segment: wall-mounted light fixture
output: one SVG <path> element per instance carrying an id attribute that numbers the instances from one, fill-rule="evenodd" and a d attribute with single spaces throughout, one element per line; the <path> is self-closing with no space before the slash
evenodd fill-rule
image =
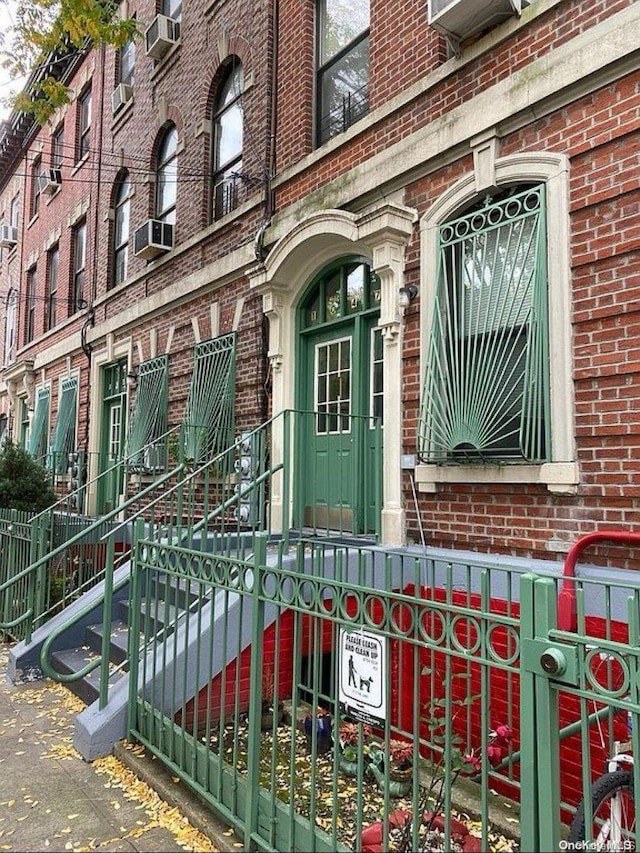
<path id="1" fill-rule="evenodd" d="M 405 308 L 409 306 L 411 302 L 415 299 L 418 293 L 418 288 L 414 285 L 410 285 L 399 288 L 399 301 L 398 299 L 399 306 Z"/>
<path id="2" fill-rule="evenodd" d="M 137 388 L 138 380 L 138 374 L 137 369 L 133 368 L 127 373 L 127 380 L 128 386 L 131 390 L 135 390 Z"/>

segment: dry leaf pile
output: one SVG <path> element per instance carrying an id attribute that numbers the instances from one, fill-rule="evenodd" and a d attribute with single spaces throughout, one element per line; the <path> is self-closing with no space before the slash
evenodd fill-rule
<path id="1" fill-rule="evenodd" d="M 108 779 L 104 787 L 121 789 L 126 799 L 138 803 L 140 808 L 144 808 L 146 815 L 150 818 L 149 822 L 132 830 L 126 837 L 140 837 L 143 833 L 156 826 L 162 827 L 172 833 L 178 845 L 188 851 L 198 851 L 198 853 L 213 853 L 215 849 L 210 839 L 190 824 L 177 808 L 172 807 L 160 798 L 158 794 L 113 756 L 96 759 L 92 764 L 97 773 L 106 775 Z M 89 847 L 85 850 L 95 849 Z"/>
<path id="2" fill-rule="evenodd" d="M 122 826 L 120 834 L 113 838 L 75 838 L 74 821 L 81 815 L 72 812 L 66 815 L 67 824 L 58 828 L 42 841 L 42 849 L 62 849 L 81 853 L 103 849 L 115 849 L 128 839 L 132 842 L 157 826 L 171 833 L 177 845 L 185 850 L 200 853 L 214 853 L 215 849 L 210 839 L 190 824 L 185 816 L 161 799 L 158 794 L 112 755 L 92 762 L 92 766 L 97 773 L 107 777 L 103 787 L 115 790 L 111 805 L 116 812 L 121 808 L 122 798 L 138 804 L 140 817 L 132 828 Z M 63 685 L 48 681 L 37 686 L 26 687 L 11 693 L 9 698 L 17 714 L 0 721 L 0 734 L 20 726 L 19 746 L 22 742 L 43 746 L 39 759 L 59 761 L 83 761 L 73 745 L 74 718 L 86 705 Z M 25 813 L 14 819 L 17 825 L 26 820 L 38 821 L 40 812 L 51 814 L 48 804 L 16 791 L 12 798 L 0 801 L 0 807 L 14 810 L 23 809 Z M 0 851 L 20 850 L 17 827 L 3 829 L 4 818 L 0 818 Z M 19 712 L 22 705 L 33 706 L 31 723 Z M 0 671 L 4 669 L 7 659 L 6 648 L 0 654 Z M 15 754 L 19 756 L 26 753 L 26 749 L 18 749 Z M 50 699 L 53 693 L 55 700 L 53 706 Z"/>
<path id="3" fill-rule="evenodd" d="M 334 764 L 332 753 L 318 755 L 313 762 L 303 733 L 284 724 L 278 728 L 275 743 L 271 731 L 262 732 L 261 740 L 260 784 L 269 789 L 273 779 L 273 789 L 281 802 L 292 803 L 296 812 L 311 821 L 330 834 L 335 834 L 340 843 L 354 850 L 362 849 L 361 840 L 356 837 L 357 819 L 360 814 L 362 827 L 381 820 L 384 814 L 385 804 L 383 792 L 367 776 L 360 789 L 355 778 L 344 775 Z M 210 736 L 208 740 L 211 749 L 239 772 L 247 773 L 248 723 L 243 721 L 235 727 L 229 726 L 223 733 Z M 488 835 L 491 853 L 518 853 L 518 842 L 491 829 Z M 425 829 L 421 827 L 421 849 L 427 851 L 444 851 L 444 834 L 434 829 L 425 838 Z M 453 813 L 454 818 L 465 823 L 471 835 L 482 836 L 482 825 L 467 814 Z M 412 811 L 411 797 L 391 799 L 390 809 Z M 388 841 L 388 851 L 398 850 L 401 835 L 399 831 L 391 830 Z M 295 739 L 292 746 L 292 733 Z"/>

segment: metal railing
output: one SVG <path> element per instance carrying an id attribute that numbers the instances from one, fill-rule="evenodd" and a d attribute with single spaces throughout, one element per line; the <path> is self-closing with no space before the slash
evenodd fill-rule
<path id="1" fill-rule="evenodd" d="M 180 479 L 166 475 L 106 516 L 91 529 L 100 533 L 99 541 L 106 554 L 102 608 L 104 649 L 80 671 L 69 674 L 57 673 L 51 662 L 51 651 L 57 640 L 70 626 L 69 622 L 60 625 L 47 640 L 42 652 L 42 669 L 49 676 L 70 684 L 100 667 L 100 707 L 108 703 L 109 650 L 107 641 L 112 615 L 113 579 L 115 544 L 126 530 L 126 542 L 135 541 L 134 524 L 141 522 L 145 540 L 210 554 L 243 559 L 253 549 L 255 533 L 261 532 L 271 541 L 281 541 L 285 551 L 299 533 L 291 530 L 292 517 L 302 520 L 307 533 L 354 533 L 353 524 L 329 527 L 339 516 L 322 511 L 323 527 L 305 502 L 305 493 L 293 489 L 294 454 L 299 454 L 310 429 L 314 429 L 318 413 L 287 410 L 253 430 L 240 435 L 232 445 L 205 463 L 193 467 Z M 359 481 L 359 492 L 367 495 L 367 506 L 379 517 L 379 462 L 366 465 L 358 454 L 354 454 L 351 466 L 321 474 L 317 464 L 308 469 L 316 475 L 317 494 L 324 503 L 331 487 L 351 502 L 349 520 L 353 521 L 354 485 Z M 366 432 L 371 449 L 380 457 L 380 426 L 369 419 L 341 415 L 341 430 L 334 430 L 330 440 L 350 440 Z M 189 608 L 182 608 L 175 613 L 180 624 L 189 617 Z M 74 618 L 82 618 L 85 611 L 80 611 Z M 120 668 L 130 665 L 127 657 Z"/>
<path id="2" fill-rule="evenodd" d="M 130 731 L 244 836 L 246 849 L 339 851 L 361 849 L 368 825 L 379 820 L 380 847 L 387 850 L 397 808 L 421 815 L 430 810 L 451 814 L 456 787 L 468 775 L 482 830 L 482 849 L 489 849 L 494 788 L 517 798 L 520 784 L 517 769 L 507 757 L 517 748 L 518 720 L 516 697 L 518 678 L 518 605 L 508 603 L 513 581 L 508 570 L 466 563 L 454 566 L 416 555 L 301 538 L 290 550 L 258 533 L 251 552 L 243 556 L 207 554 L 148 540 L 136 543 L 131 611 L 144 614 L 135 625 L 130 697 Z M 404 850 L 426 850 L 422 822 L 404 827 Z M 146 638 L 155 636 L 159 624 L 172 626 L 171 641 L 145 654 Z M 198 614 L 181 624 L 172 605 L 178 595 Z M 500 731 L 500 767 L 491 765 L 488 749 Z M 393 766 L 403 748 L 408 754 L 406 773 Z M 445 820 L 443 849 L 451 849 L 451 828 Z M 173 592 L 158 603 L 157 587 Z M 356 733 L 349 752 L 341 738 Z M 458 767 L 473 755 L 462 777 Z"/>
<path id="3" fill-rule="evenodd" d="M 178 476 L 185 467 L 180 462 L 169 472 L 156 479 L 151 485 L 142 482 L 125 486 L 130 496 L 120 505 L 97 519 L 76 512 L 86 490 L 98 490 L 103 482 L 121 476 L 125 483 L 130 458 L 125 457 L 103 471 L 96 477 L 60 498 L 55 504 L 30 518 L 30 546 L 11 545 L 13 559 L 6 567 L 0 581 L 0 628 L 17 640 L 29 641 L 34 630 L 102 580 L 107 566 L 112 565 L 116 555 L 122 558 L 130 552 L 131 542 L 122 519 L 149 496 L 150 492 Z M 119 531 L 112 555 L 108 552 L 107 539 L 109 531 L 115 528 Z M 25 539 L 24 523 L 18 532 L 17 540 Z M 179 432 L 177 427 L 169 431 L 167 435 Z"/>
<path id="4" fill-rule="evenodd" d="M 252 553 L 217 555 L 150 540 L 138 541 L 134 561 L 133 612 L 144 614 L 136 624 L 135 637 L 155 636 L 158 625 L 171 625 L 171 642 L 136 657 L 131 676 L 130 731 L 244 836 L 244 849 L 361 850 L 373 834 L 380 849 L 414 850 L 452 849 L 453 824 L 448 821 L 460 806 L 473 815 L 481 849 L 515 849 L 520 830 L 522 850 L 558 849 L 562 824 L 570 823 L 580 799 L 590 824 L 593 780 L 603 773 L 618 741 L 629 740 L 633 752 L 640 748 L 640 592 L 632 571 L 575 578 L 576 622 L 572 632 L 556 627 L 556 604 L 563 578 L 522 573 L 485 557 L 449 559 L 302 537 L 291 549 L 257 534 Z M 505 803 L 511 806 L 513 845 L 492 847 L 495 813 Z M 160 604 L 152 591 L 160 586 L 185 600 L 197 616 L 180 623 L 167 595 Z M 403 781 L 392 760 L 402 750 L 412 758 Z M 640 767 L 633 766 L 631 793 L 640 790 Z M 398 826 L 401 813 L 429 817 Z M 441 838 L 429 837 L 437 814 Z"/>

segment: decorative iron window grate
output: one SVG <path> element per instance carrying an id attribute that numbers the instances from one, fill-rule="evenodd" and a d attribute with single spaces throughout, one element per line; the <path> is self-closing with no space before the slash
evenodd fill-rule
<path id="1" fill-rule="evenodd" d="M 58 405 L 58 411 L 51 444 L 51 453 L 54 471 L 58 474 L 64 474 L 67 470 L 69 454 L 75 450 L 76 431 L 77 393 L 78 387 L 77 378 L 62 380 Z"/>
<path id="2" fill-rule="evenodd" d="M 38 461 L 44 460 L 46 456 L 48 445 L 48 431 L 50 404 L 50 391 L 47 387 L 38 392 L 32 427 L 30 432 L 28 449 L 31 455 Z"/>
<path id="3" fill-rule="evenodd" d="M 205 461 L 232 445 L 234 434 L 235 358 L 236 338 L 235 332 L 196 344 L 194 359 L 194 366 L 187 405 L 184 428 L 185 438 L 185 456 L 196 462 Z"/>
<path id="4" fill-rule="evenodd" d="M 369 112 L 368 90 L 368 84 L 356 90 L 341 95 L 341 101 L 328 112 L 321 117 L 319 135 L 321 144 L 339 134 L 344 132 L 353 124 Z"/>
<path id="5" fill-rule="evenodd" d="M 129 429 L 127 451 L 130 465 L 137 469 L 145 471 L 155 471 L 164 470 L 166 466 L 166 439 L 168 411 L 168 357 L 166 354 L 154 358 L 140 364 L 138 372 L 138 381 L 135 402 Z"/>
<path id="6" fill-rule="evenodd" d="M 457 219 L 440 226 L 439 237 L 438 281 L 422 396 L 417 443 L 420 460 L 433 463 L 545 462 L 550 454 L 548 334 L 545 203 L 544 186 L 537 186 L 493 200 Z"/>

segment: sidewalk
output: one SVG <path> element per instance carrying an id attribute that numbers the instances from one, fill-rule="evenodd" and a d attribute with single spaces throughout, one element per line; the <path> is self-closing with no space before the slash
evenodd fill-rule
<path id="1" fill-rule="evenodd" d="M 5 677 L 9 645 L 0 644 L 0 851 L 132 851 L 154 851 L 158 853 L 237 851 L 242 847 L 236 838 L 215 823 L 184 785 L 145 755 L 141 747 L 120 748 L 118 755 L 128 761 L 111 756 L 88 763 L 83 761 L 72 745 L 74 716 L 84 705 L 63 686 L 49 681 L 15 686 Z M 149 779 L 157 775 L 160 785 L 152 788 L 129 768 L 137 763 Z M 168 796 L 163 800 L 156 791 L 157 787 Z M 206 836 L 196 825 L 207 830 Z M 181 802 L 186 808 L 175 806 Z"/>

